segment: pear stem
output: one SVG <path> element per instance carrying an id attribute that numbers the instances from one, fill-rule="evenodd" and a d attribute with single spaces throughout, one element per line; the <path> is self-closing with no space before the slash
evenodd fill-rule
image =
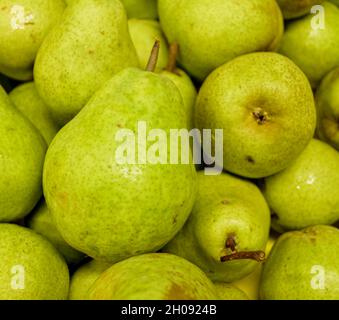
<path id="1" fill-rule="evenodd" d="M 233 235 L 231 235 L 227 238 L 226 243 L 226 249 L 230 249 L 232 252 L 231 254 L 225 255 L 221 257 L 220 256 L 220 261 L 223 262 L 235 260 L 246 259 L 254 260 L 258 262 L 261 262 L 265 260 L 265 252 L 260 250 L 261 251 L 248 251 L 238 252 L 236 249 L 236 243 Z"/>
<path id="2" fill-rule="evenodd" d="M 177 42 L 173 42 L 170 46 L 169 51 L 169 58 L 168 63 L 166 67 L 166 70 L 172 73 L 176 73 L 176 62 L 179 50 L 179 46 Z"/>
<path id="3" fill-rule="evenodd" d="M 146 67 L 146 71 L 153 72 L 154 72 L 157 64 L 159 53 L 160 45 L 160 41 L 158 40 L 156 40 L 153 46 L 148 63 Z"/>

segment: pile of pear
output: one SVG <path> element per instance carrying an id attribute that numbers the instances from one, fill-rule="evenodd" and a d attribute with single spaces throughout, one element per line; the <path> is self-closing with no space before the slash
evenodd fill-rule
<path id="1" fill-rule="evenodd" d="M 241 0 L 0 0 L 0 299 L 17 300 L 228 300 L 339 299 L 339 7 L 338 0 Z M 161 129 L 169 138 L 171 129 L 209 129 L 212 133 L 212 146 L 222 153 L 222 159 L 215 157 L 214 170 L 193 162 L 173 164 L 161 161 L 160 157 L 153 162 L 124 162 L 117 156 L 120 142 L 115 138 L 123 128 L 132 135 L 137 133 L 139 121 L 146 122 L 148 130 Z M 159 140 L 156 149 L 165 148 L 168 160 L 172 151 Z M 223 129 L 221 145 L 217 145 L 216 129 Z M 147 140 L 145 149 L 154 149 L 154 142 Z M 203 139 L 198 147 L 205 153 L 207 145 Z M 321 17 L 325 18 L 325 28 L 321 27 Z"/>

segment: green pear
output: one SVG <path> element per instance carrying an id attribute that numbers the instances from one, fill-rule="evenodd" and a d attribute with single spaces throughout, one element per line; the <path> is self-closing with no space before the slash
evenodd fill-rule
<path id="1" fill-rule="evenodd" d="M 271 252 L 264 266 L 260 287 L 260 298 L 267 300 L 319 300 L 323 299 L 328 300 L 339 300 L 339 230 L 333 227 L 320 225 L 310 227 L 300 231 L 293 231 L 285 233 L 278 239 Z"/>
<path id="2" fill-rule="evenodd" d="M 168 78 L 176 85 L 180 92 L 183 98 L 185 109 L 185 114 L 187 115 L 188 125 L 190 129 L 194 127 L 193 114 L 197 95 L 197 91 L 192 81 L 188 75 L 182 70 L 176 67 L 176 60 L 179 48 L 177 44 L 173 43 L 170 47 L 170 51 L 169 60 L 165 70 L 161 72 L 162 75 Z"/>
<path id="3" fill-rule="evenodd" d="M 0 237 L 1 241 L 0 252 L 0 300 L 58 300 L 67 298 L 69 286 L 69 275 L 67 265 L 54 247 L 49 242 L 39 235 L 32 231 L 26 228 L 12 224 L 0 224 Z"/>
<path id="4" fill-rule="evenodd" d="M 60 20 L 66 5 L 63 0 L 2 0 L 0 6 L 0 72 L 12 78 L 19 80 L 28 80 L 32 79 L 33 73 L 33 66 L 36 55 L 39 48 L 47 34 Z"/>
<path id="5" fill-rule="evenodd" d="M 127 67 L 138 66 L 138 60 L 135 49 L 129 35 L 126 15 L 122 4 L 117 0 L 77 0 L 65 9 L 61 23 L 52 30 L 48 35 L 39 50 L 34 68 L 35 83 L 39 94 L 51 110 L 54 117 L 61 124 L 65 124 L 77 114 L 99 88 L 116 73 Z"/>
<path id="6" fill-rule="evenodd" d="M 28 218 L 27 222 L 27 226 L 34 231 L 39 234 L 43 236 L 52 243 L 55 247 L 62 255 L 65 259 L 68 264 L 76 264 L 80 262 L 84 258 L 84 254 L 74 249 L 67 244 L 60 234 L 56 228 L 51 215 L 46 205 L 45 201 L 41 201 L 41 202 Z"/>
<path id="7" fill-rule="evenodd" d="M 282 11 L 283 15 L 285 19 L 292 19 L 300 17 L 308 14 L 311 13 L 312 6 L 319 5 L 325 0 L 277 0 L 278 3 Z"/>
<path id="8" fill-rule="evenodd" d="M 164 36 L 161 29 L 159 22 L 152 20 L 129 19 L 128 22 L 129 30 L 132 41 L 136 49 L 138 55 L 140 66 L 145 67 L 148 62 L 149 56 L 155 40 L 160 40 L 160 48 L 156 71 L 159 71 L 165 68 L 168 62 L 168 48 L 167 41 Z"/>
<path id="9" fill-rule="evenodd" d="M 308 78 L 313 88 L 316 88 L 323 77 L 331 70 L 339 65 L 339 26 L 338 22 L 339 18 L 339 8 L 328 2 L 324 2 L 322 5 L 324 9 L 324 17 L 323 26 L 316 15 L 310 14 L 300 19 L 291 22 L 287 27 L 282 40 L 279 52 L 293 60 L 302 70 Z"/>
<path id="10" fill-rule="evenodd" d="M 146 19 L 157 19 L 158 15 L 157 6 L 157 0 L 121 0 L 121 1 L 125 7 L 127 14 L 129 18 Z"/>
<path id="11" fill-rule="evenodd" d="M 195 117 L 195 125 L 201 129 L 223 129 L 223 146 L 215 146 L 219 148 L 223 147 L 223 165 L 224 169 L 233 173 L 250 178 L 259 178 L 271 175 L 285 169 L 302 151 L 307 145 L 314 134 L 316 123 L 316 114 L 313 94 L 307 79 L 297 66 L 288 59 L 279 54 L 262 52 L 245 55 L 237 58 L 215 70 L 206 80 L 200 90 L 196 104 Z"/>
<path id="12" fill-rule="evenodd" d="M 265 179 L 265 183 L 264 194 L 274 214 L 274 224 L 283 229 L 301 229 L 312 225 L 323 224 L 332 224 L 339 219 L 339 153 L 335 149 L 324 143 L 318 140 L 312 140 L 305 150 L 302 153 L 288 168 L 281 172 Z"/>
<path id="13" fill-rule="evenodd" d="M 183 1 L 179 0 L 158 0 L 160 21 L 169 43 L 177 42 L 180 47 L 179 61 L 186 70 L 197 79 L 202 80 L 214 69 L 234 58 L 243 54 L 258 51 L 271 51 L 276 49 L 283 33 L 283 20 L 281 12 L 275 0 L 248 0 L 236 1 L 214 0 L 212 5 L 210 0 Z"/>
<path id="14" fill-rule="evenodd" d="M 120 72 L 105 84 L 92 98 L 82 111 L 66 126 L 59 131 L 47 152 L 44 170 L 43 185 L 47 203 L 58 229 L 65 240 L 73 247 L 95 259 L 115 262 L 137 254 L 156 251 L 162 247 L 180 230 L 187 219 L 194 203 L 196 192 L 196 173 L 194 165 L 181 163 L 173 164 L 168 161 L 171 151 L 164 143 L 164 139 L 168 139 L 172 128 L 186 128 L 187 123 L 182 98 L 178 89 L 170 80 L 153 72 L 133 68 L 129 68 Z M 158 142 L 145 141 L 138 143 L 138 157 L 136 157 L 135 133 L 139 142 L 144 130 L 158 129 L 163 133 L 163 138 L 154 137 Z M 147 70 L 154 70 L 154 56 L 152 56 Z M 144 142 L 145 157 L 140 156 Z"/>
<path id="15" fill-rule="evenodd" d="M 88 291 L 90 288 L 103 272 L 113 265 L 110 263 L 94 260 L 93 260 L 85 264 L 75 271 L 71 278 L 69 294 L 69 300 L 87 300 Z"/>
<path id="16" fill-rule="evenodd" d="M 225 173 L 216 176 L 204 175 L 204 172 L 198 172 L 198 195 L 192 212 L 187 222 L 181 231 L 165 246 L 164 251 L 181 256 L 200 267 L 214 281 L 231 282 L 242 278 L 254 271 L 260 261 L 264 258 L 265 253 L 260 250 L 265 249 L 269 234 L 270 222 L 270 214 L 268 206 L 258 187 L 252 183 Z"/>
<path id="17" fill-rule="evenodd" d="M 245 292 L 234 286 L 226 283 L 220 282 L 215 282 L 214 284 L 217 290 L 217 294 L 218 294 L 220 300 L 249 300 L 249 299 Z"/>
<path id="18" fill-rule="evenodd" d="M 53 119 L 51 114 L 48 108 L 44 102 L 40 97 L 37 92 L 34 82 L 30 82 L 18 86 L 10 92 L 9 96 L 12 101 L 17 109 L 35 126 L 44 138 L 48 146 L 60 128 Z"/>
<path id="19" fill-rule="evenodd" d="M 339 151 L 339 68 L 336 68 L 327 75 L 322 81 L 320 86 L 317 91 L 316 96 L 316 103 L 318 116 L 318 120 L 317 133 L 320 139 L 330 144 Z"/>
<path id="20" fill-rule="evenodd" d="M 183 259 L 174 255 L 162 253 L 152 253 L 133 257 L 115 264 L 99 276 L 88 292 L 88 298 L 95 300 L 212 300 L 218 299 L 217 292 L 214 285 L 198 267 Z"/>
<path id="21" fill-rule="evenodd" d="M 17 111 L 4 90 L 0 86 L 0 170 L 1 174 L 0 179 L 0 222 L 7 222 L 16 220 L 22 218 L 32 210 L 41 197 L 42 191 L 41 183 L 44 160 L 46 149 L 46 145 L 43 138 L 28 120 Z"/>

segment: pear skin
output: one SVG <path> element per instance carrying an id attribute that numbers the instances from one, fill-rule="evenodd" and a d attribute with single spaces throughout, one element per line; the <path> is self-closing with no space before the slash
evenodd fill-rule
<path id="1" fill-rule="evenodd" d="M 217 290 L 218 295 L 220 300 L 249 300 L 248 296 L 240 289 L 232 285 L 226 283 L 220 282 L 215 282 L 214 284 Z"/>
<path id="2" fill-rule="evenodd" d="M 285 19 L 292 19 L 300 17 L 311 13 L 312 6 L 319 5 L 325 0 L 277 0 L 278 3 L 282 11 L 283 15 Z"/>
<path id="3" fill-rule="evenodd" d="M 158 18 L 157 5 L 157 0 L 121 0 L 126 10 L 128 18 L 145 19 L 151 19 L 153 20 Z"/>

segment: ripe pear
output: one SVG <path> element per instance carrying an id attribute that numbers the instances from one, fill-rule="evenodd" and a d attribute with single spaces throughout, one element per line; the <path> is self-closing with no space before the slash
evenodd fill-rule
<path id="1" fill-rule="evenodd" d="M 336 68 L 327 75 L 322 81 L 320 86 L 317 91 L 316 96 L 316 103 L 318 116 L 318 120 L 317 133 L 320 139 L 330 144 L 339 151 L 339 68 Z"/>
<path id="2" fill-rule="evenodd" d="M 121 0 L 127 12 L 127 16 L 130 18 L 145 19 L 157 19 L 158 15 L 157 6 L 157 0 Z"/>
<path id="3" fill-rule="evenodd" d="M 190 77 L 181 69 L 177 68 L 176 64 L 176 60 L 179 49 L 177 43 L 173 43 L 170 47 L 170 51 L 168 65 L 167 63 L 166 69 L 161 72 L 162 75 L 168 78 L 176 85 L 180 92 L 183 98 L 185 109 L 185 114 L 187 115 L 188 125 L 190 129 L 194 127 L 194 120 L 193 115 L 194 111 L 194 107 L 196 100 L 197 95 L 197 91 Z"/>
<path id="4" fill-rule="evenodd" d="M 110 263 L 94 260 L 93 260 L 81 266 L 72 276 L 70 284 L 69 297 L 70 300 L 87 300 L 88 291 L 90 288 L 103 272 L 113 265 Z"/>
<path id="5" fill-rule="evenodd" d="M 265 183 L 264 194 L 270 207 L 274 213 L 274 225 L 278 225 L 280 228 L 289 230 L 301 229 L 312 225 L 323 224 L 332 224 L 339 219 L 339 153 L 333 148 L 323 142 L 314 139 L 310 143 L 298 158 L 288 168 L 281 172 L 265 179 Z"/>
<path id="6" fill-rule="evenodd" d="M 39 48 L 47 34 L 54 26 L 60 22 L 63 12 L 65 8 L 65 4 L 63 0 L 2 0 L 0 6 L 0 72 L 12 78 L 23 81 L 32 79 L 33 73 L 33 66 L 36 55 Z"/>
<path id="7" fill-rule="evenodd" d="M 92 98 L 81 113 L 59 132 L 53 141 L 46 156 L 43 181 L 46 200 L 57 227 L 65 240 L 73 247 L 95 259 L 115 262 L 137 254 L 157 251 L 167 243 L 182 227 L 191 211 L 196 196 L 196 171 L 192 162 L 174 164 L 169 162 L 171 152 L 180 151 L 180 145 L 173 151 L 166 145 L 172 128 L 186 128 L 187 123 L 182 98 L 178 89 L 170 80 L 153 72 L 128 67 L 106 83 Z M 138 154 L 135 144 L 143 134 L 140 122 L 144 123 L 148 131 L 152 129 L 162 130 L 166 140 L 155 138 L 158 142 L 145 141 L 146 156 L 142 157 L 142 143 L 138 143 Z M 152 67 L 146 70 L 154 70 L 154 55 L 150 60 Z M 161 152 L 161 156 L 152 155 Z M 138 135 L 136 141 L 134 133 Z"/>
<path id="8" fill-rule="evenodd" d="M 312 6 L 319 5 L 325 0 L 277 0 L 278 3 L 282 11 L 283 15 L 285 19 L 292 19 L 300 17 L 308 14 L 311 13 Z"/>
<path id="9" fill-rule="evenodd" d="M 324 9 L 324 25 L 321 26 L 319 18 L 312 13 L 300 19 L 293 21 L 288 24 L 282 40 L 279 52 L 288 57 L 296 63 L 307 76 L 313 88 L 317 87 L 324 76 L 334 68 L 339 66 L 339 26 L 338 22 L 339 18 L 339 8 L 328 2 L 324 2 L 322 5 Z"/>
<path id="10" fill-rule="evenodd" d="M 0 253 L 0 300 L 58 300 L 67 298 L 69 285 L 69 275 L 67 266 L 63 259 L 57 251 L 49 242 L 39 235 L 32 231 L 26 228 L 12 224 L 0 224 L 0 236 L 1 240 Z"/>
<path id="11" fill-rule="evenodd" d="M 37 92 L 34 82 L 30 82 L 18 86 L 10 92 L 9 96 L 12 101 L 17 109 L 35 126 L 44 138 L 48 146 L 60 128 L 56 123 L 51 114 L 47 106 L 44 102 L 40 97 Z"/>
<path id="12" fill-rule="evenodd" d="M 331 300 L 339 300 L 339 230 L 333 227 L 319 225 L 307 228 L 301 231 L 293 231 L 283 234 L 276 242 L 264 266 L 260 287 L 260 298 L 268 300 L 320 300 L 324 299 Z"/>
<path id="13" fill-rule="evenodd" d="M 158 0 L 160 21 L 165 34 L 170 43 L 177 42 L 180 47 L 179 61 L 186 70 L 201 82 L 214 69 L 240 55 L 256 51 L 271 51 L 276 49 L 283 33 L 283 20 L 281 12 L 275 0 L 244 0 L 240 2 L 234 1 L 214 0 L 212 5 L 210 0 L 183 1 L 179 0 Z"/>
<path id="14" fill-rule="evenodd" d="M 223 146 L 215 146 L 219 148 L 223 147 L 223 165 L 224 169 L 233 173 L 250 178 L 259 178 L 271 175 L 285 169 L 302 151 L 307 145 L 313 136 L 316 124 L 316 113 L 312 90 L 305 76 L 296 65 L 287 58 L 279 54 L 262 52 L 245 55 L 237 58 L 215 70 L 206 80 L 200 90 L 196 104 L 195 117 L 195 125 L 201 129 L 223 129 Z"/>
<path id="15" fill-rule="evenodd" d="M 214 284 L 217 290 L 218 295 L 220 300 L 249 300 L 249 299 L 245 292 L 234 286 L 226 283 L 220 282 L 215 282 Z"/>
<path id="16" fill-rule="evenodd" d="M 159 22 L 152 20 L 130 19 L 128 22 L 129 30 L 131 37 L 133 43 L 136 49 L 138 55 L 140 67 L 141 66 L 146 68 L 151 50 L 156 39 L 160 41 L 160 48 L 159 55 L 157 63 L 156 71 L 159 71 L 166 67 L 168 60 L 168 54 L 169 56 L 167 41 L 164 36 L 161 29 Z"/>
<path id="17" fill-rule="evenodd" d="M 252 183 L 225 173 L 216 176 L 204 175 L 204 172 L 198 172 L 198 196 L 191 214 L 183 229 L 165 246 L 164 251 L 181 256 L 200 267 L 214 281 L 231 282 L 244 277 L 254 271 L 259 262 L 263 259 L 265 254 L 261 250 L 265 248 L 269 233 L 270 225 L 270 212 L 265 200 L 259 189 Z"/>
<path id="18" fill-rule="evenodd" d="M 34 69 L 35 83 L 39 94 L 51 110 L 53 115 L 58 122 L 63 125 L 73 118 L 84 106 L 95 92 L 108 80 L 115 74 L 126 67 L 138 66 L 138 59 L 128 31 L 127 18 L 121 2 L 117 0 L 78 0 L 67 7 L 60 23 L 48 35 L 39 50 Z"/>
<path id="19" fill-rule="evenodd" d="M 177 256 L 164 253 L 152 253 L 133 257 L 115 264 L 103 273 L 99 277 L 88 291 L 88 298 L 95 300 L 213 300 L 217 299 L 217 291 L 214 285 L 198 267 L 183 259 Z"/>
<path id="20" fill-rule="evenodd" d="M 80 262 L 84 258 L 84 254 L 74 249 L 66 243 L 56 228 L 51 215 L 46 205 L 45 201 L 41 201 L 39 204 L 28 218 L 27 222 L 27 226 L 34 231 L 39 234 L 43 236 L 52 243 L 65 259 L 68 264 L 76 264 Z"/>
<path id="21" fill-rule="evenodd" d="M 42 193 L 42 188 L 41 183 L 43 166 L 46 149 L 46 145 L 42 137 L 29 121 L 17 111 L 5 92 L 0 86 L 0 173 L 0 222 L 7 222 L 16 220 L 22 218 L 32 210 L 40 198 Z"/>

